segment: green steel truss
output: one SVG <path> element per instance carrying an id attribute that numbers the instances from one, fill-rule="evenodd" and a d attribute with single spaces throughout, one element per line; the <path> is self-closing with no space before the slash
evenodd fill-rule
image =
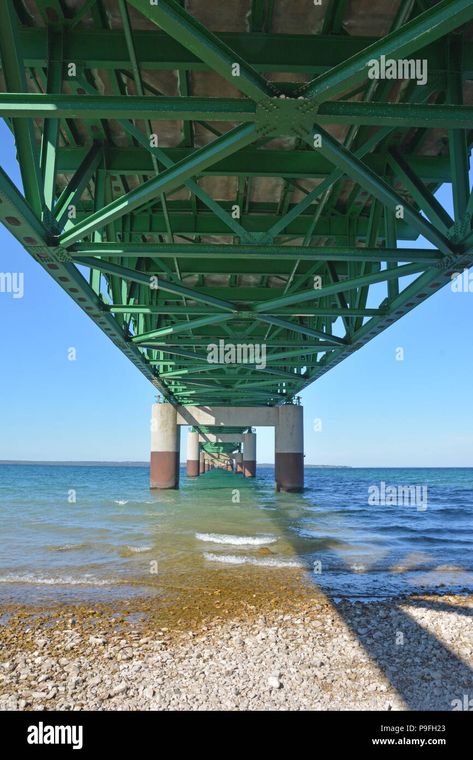
<path id="1" fill-rule="evenodd" d="M 318 34 L 285 34 L 272 31 L 279 1 L 252 0 L 246 30 L 211 31 L 174 0 L 85 0 L 81 2 L 2 0 L 0 30 L 0 114 L 14 133 L 24 192 L 0 170 L 0 221 L 170 402 L 188 404 L 275 405 L 293 401 L 300 391 L 447 283 L 453 273 L 473 264 L 473 196 L 469 183 L 469 156 L 473 130 L 472 0 L 402 0 L 397 11 L 381 1 L 390 31 L 380 37 L 351 36 L 344 31 L 345 13 L 356 11 L 357 2 L 327 2 Z M 428 82 L 368 79 L 367 65 L 383 55 L 397 60 L 410 57 L 428 62 Z M 265 360 L 208 362 L 208 345 L 243 346 L 265 348 Z M 438 203 L 433 194 L 442 183 L 452 183 L 454 219 Z M 207 444 L 208 452 L 235 451 L 238 444 Z M 216 22 L 222 4 L 214 2 Z M 420 247 L 420 235 L 430 244 Z"/>
<path id="2" fill-rule="evenodd" d="M 215 426 L 208 426 L 202 425 L 198 428 L 192 428 L 192 430 L 200 433 L 202 438 L 201 447 L 206 453 L 213 454 L 218 454 L 222 453 L 226 454 L 241 453 L 241 442 L 226 442 L 212 441 L 207 438 L 207 434 L 224 434 L 226 437 L 234 434 L 240 435 L 246 432 L 251 432 L 251 428 L 245 427 L 227 426 L 223 425 Z"/>

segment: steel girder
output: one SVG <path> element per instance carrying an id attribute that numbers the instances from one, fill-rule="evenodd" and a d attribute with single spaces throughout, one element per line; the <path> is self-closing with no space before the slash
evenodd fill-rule
<path id="1" fill-rule="evenodd" d="M 115 0 L 122 27 L 110 29 L 102 0 L 86 4 L 74 15 L 64 15 L 61 5 L 37 0 L 35 6 L 48 25 L 42 27 L 7 0 L 0 30 L 1 72 L 0 113 L 15 135 L 25 197 L 0 173 L 0 219 L 33 256 L 172 404 L 277 404 L 291 402 L 300 391 L 450 280 L 451 274 L 473 263 L 472 196 L 468 174 L 473 122 L 473 104 L 465 98 L 464 82 L 473 78 L 473 54 L 461 27 L 473 20 L 470 0 L 443 0 L 419 14 L 418 5 L 406 0 L 391 20 L 391 32 L 378 39 L 340 35 L 345 4 L 326 14 L 316 45 L 311 35 L 275 35 L 261 3 L 253 3 L 249 32 L 214 33 L 172 0 Z M 429 71 L 428 85 L 368 80 L 367 63 L 384 55 L 399 58 L 412 54 L 426 60 Z M 195 93 L 192 76 L 208 72 L 225 82 L 221 90 Z M 452 182 L 455 214 L 452 220 L 433 195 L 442 182 Z M 153 76 L 178 71 L 178 93 L 163 94 Z M 443 131 L 444 139 L 434 151 L 422 147 Z M 412 245 L 420 234 L 431 242 L 432 250 Z M 231 348 L 247 347 L 243 361 Z M 385 296 L 372 296 L 381 284 Z M 277 72 L 270 82 L 264 72 Z M 161 124 L 168 139 L 160 139 Z"/>

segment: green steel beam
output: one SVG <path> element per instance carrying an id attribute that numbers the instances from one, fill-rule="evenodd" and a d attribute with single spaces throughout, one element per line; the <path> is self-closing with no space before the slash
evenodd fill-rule
<path id="1" fill-rule="evenodd" d="M 42 137 L 40 163 L 43 180 L 45 205 L 50 212 L 53 208 L 55 199 L 56 161 L 59 139 L 59 120 L 55 118 L 45 120 Z M 48 47 L 47 90 L 48 94 L 60 93 L 62 87 L 63 37 L 52 30 L 48 30 Z"/>
<path id="2" fill-rule="evenodd" d="M 229 233 L 227 227 L 214 215 L 202 209 L 195 216 L 190 205 L 170 202 L 170 220 L 175 234 L 188 237 L 207 235 L 221 235 L 227 238 Z M 346 246 L 354 240 L 359 243 L 365 243 L 369 220 L 365 217 L 358 217 L 351 226 L 348 218 L 340 215 L 331 215 L 322 218 L 318 224 L 315 238 L 330 238 L 331 244 Z M 139 212 L 133 216 L 133 227 L 130 233 L 132 239 L 142 243 L 143 235 L 161 235 L 167 230 L 162 213 L 155 209 L 147 212 Z M 259 211 L 244 213 L 240 220 L 253 233 L 264 233 L 264 237 L 268 237 L 268 230 L 280 217 L 269 209 Z M 285 230 L 284 237 L 304 237 L 311 229 L 312 215 L 307 214 L 298 216 Z M 398 240 L 412 240 L 419 238 L 419 233 L 403 221 L 398 224 Z M 78 211 L 77 217 L 80 221 L 88 218 L 89 212 Z"/>
<path id="3" fill-rule="evenodd" d="M 202 293 L 198 290 L 189 288 L 169 282 L 160 278 L 156 284 L 152 280 L 152 275 L 147 273 L 118 266 L 112 263 L 106 262 L 100 259 L 89 259 L 80 261 L 82 264 L 112 275 L 117 275 L 126 280 L 145 284 L 150 289 L 160 290 L 164 292 L 186 297 L 221 309 L 225 311 L 237 312 L 238 308 L 232 303 Z"/>
<path id="4" fill-rule="evenodd" d="M 179 163 L 168 169 L 158 176 L 149 180 L 137 188 L 129 192 L 124 196 L 113 201 L 100 211 L 90 215 L 87 219 L 74 225 L 73 229 L 61 236 L 60 241 L 61 245 L 67 246 L 88 235 L 95 230 L 108 224 L 153 200 L 156 196 L 177 188 L 202 169 L 228 154 L 236 151 L 254 141 L 257 135 L 257 131 L 255 125 L 244 125 L 233 129 L 211 143 L 197 150 L 189 159 Z"/>
<path id="5" fill-rule="evenodd" d="M 0 97 L 0 113 L 3 118 L 29 119 L 34 118 L 79 119 L 93 119 L 102 118 L 167 120 L 173 119 L 194 120 L 212 120 L 236 122 L 254 122 L 256 118 L 256 105 L 245 99 L 231 98 L 226 99 L 197 97 L 165 97 L 101 95 L 78 95 L 30 94 L 2 93 Z"/>
<path id="6" fill-rule="evenodd" d="M 158 4 L 151 5 L 149 0 L 129 0 L 129 2 L 147 18 L 158 26 L 204 62 L 212 69 L 250 98 L 257 100 L 277 93 L 276 88 L 270 84 L 218 37 L 211 32 L 190 15 L 177 3 L 172 0 L 159 0 Z M 233 72 L 235 63 L 240 69 L 237 77 Z"/>
<path id="7" fill-rule="evenodd" d="M 69 31 L 75 28 L 80 21 L 84 18 L 91 9 L 97 2 L 97 0 L 84 0 L 83 6 L 76 11 L 72 19 L 68 19 L 65 23 L 66 28 Z"/>
<path id="8" fill-rule="evenodd" d="M 198 364 L 187 367 L 181 366 L 180 369 L 168 371 L 160 371 L 159 375 L 162 379 L 166 379 L 184 377 L 186 380 L 194 378 L 191 377 L 192 373 L 199 373 L 218 370 L 222 368 L 217 365 L 213 365 L 206 363 L 208 364 Z M 160 364 L 160 362 L 156 362 L 156 364 Z M 212 380 L 214 380 L 214 376 L 212 376 Z"/>
<path id="9" fill-rule="evenodd" d="M 437 228 L 445 235 L 446 235 L 454 223 L 449 214 L 435 197 L 422 182 L 412 170 L 408 163 L 400 153 L 395 148 L 391 148 L 387 156 L 387 160 L 395 175 L 400 179 L 411 196 L 420 208 Z"/>
<path id="10" fill-rule="evenodd" d="M 273 236 L 281 233 L 295 219 L 303 212 L 320 196 L 330 189 L 334 184 L 338 180 L 344 175 L 342 169 L 336 169 L 331 171 L 328 177 L 310 192 L 270 228 L 269 234 Z M 380 141 L 390 133 L 390 130 L 381 131 L 374 135 L 361 146 L 356 153 L 356 157 L 360 159 L 367 155 Z"/>
<path id="11" fill-rule="evenodd" d="M 343 101 L 321 103 L 317 111 L 316 118 L 318 123 L 327 124 L 369 125 L 384 127 L 426 127 L 449 128 L 456 127 L 471 130 L 473 122 L 473 107 L 465 105 L 410 103 L 372 103 Z"/>
<path id="12" fill-rule="evenodd" d="M 210 307 L 201 306 L 199 307 L 170 305 L 160 306 L 141 304 L 119 304 L 115 303 L 103 307 L 107 310 L 117 314 L 124 313 L 136 314 L 140 313 L 162 315 L 172 315 L 176 316 L 183 315 L 211 315 Z M 278 316 L 279 315 L 288 317 L 295 316 L 307 317 L 326 316 L 336 317 L 343 316 L 350 316 L 359 317 L 376 316 L 384 313 L 382 309 L 374 308 L 368 308 L 358 309 L 351 307 L 346 308 L 334 307 L 308 307 L 304 309 L 302 307 L 298 309 L 275 309 L 270 315 Z"/>
<path id="13" fill-rule="evenodd" d="M 451 125 L 448 134 L 452 181 L 452 189 L 455 220 L 460 228 L 465 219 L 470 194 L 469 173 L 469 151 L 467 145 L 467 136 L 465 131 L 460 128 L 464 125 L 460 122 Z M 449 52 L 451 67 L 448 76 L 448 95 L 450 100 L 457 104 L 463 104 L 463 83 L 461 74 L 463 47 L 463 39 L 453 35 L 449 42 Z M 472 123 L 465 127 L 471 129 Z"/>
<path id="14" fill-rule="evenodd" d="M 269 324 L 278 326 L 291 331 L 303 334 L 309 337 L 325 340 L 327 346 L 332 345 L 344 345 L 347 341 L 343 338 L 318 330 L 315 330 L 307 326 L 265 314 L 257 313 L 259 314 L 255 315 L 258 320 Z"/>
<path id="15" fill-rule="evenodd" d="M 295 334 L 289 334 L 287 333 L 278 338 L 273 337 L 271 341 L 271 349 L 286 350 L 297 350 L 299 354 L 314 353 L 318 351 L 324 344 L 316 341 L 307 341 Z M 191 339 L 186 336 L 182 338 L 172 338 L 166 341 L 162 340 L 153 341 L 151 345 L 159 351 L 164 350 L 165 345 L 178 348 L 205 349 L 206 352 L 210 342 L 218 341 L 222 336 L 217 333 L 213 335 L 193 336 Z M 386 316 L 390 313 L 388 308 L 377 309 L 377 315 L 382 316 Z M 191 353 L 191 358 L 196 358 L 196 354 Z"/>
<path id="16" fill-rule="evenodd" d="M 386 243 L 389 245 L 397 245 L 396 224 L 395 215 L 391 213 L 385 208 L 384 219 Z M 391 302 L 399 295 L 399 281 L 395 279 L 388 281 L 388 300 Z M 359 329 L 362 325 L 362 320 L 355 320 L 356 329 Z M 388 267 L 392 268 L 396 266 L 398 262 L 389 262 Z"/>
<path id="17" fill-rule="evenodd" d="M 224 434 L 235 434 L 240 435 L 248 430 L 248 426 L 243 427 L 239 426 L 215 425 L 201 425 L 198 430 L 203 434 L 213 434 L 217 433 Z M 196 430 L 193 428 L 194 432 Z"/>
<path id="18" fill-rule="evenodd" d="M 13 128 L 25 197 L 38 217 L 41 216 L 45 203 L 43 188 L 43 184 L 32 124 L 23 120 L 13 120 Z M 13 92 L 21 93 L 27 91 L 27 86 L 18 36 L 18 25 L 13 0 L 4 0 L 0 28 L 0 51 L 3 64 L 3 74 L 7 89 Z"/>
<path id="19" fill-rule="evenodd" d="M 398 278 L 418 273 L 423 271 L 423 267 L 415 264 L 407 264 L 400 267 L 371 273 L 335 284 L 322 287 L 317 290 L 307 290 L 277 299 L 272 299 L 263 303 L 256 305 L 255 311 L 260 312 L 266 312 L 270 309 L 292 305 L 309 300 L 313 300 L 338 293 L 381 282 L 388 281 L 393 278 Z"/>
<path id="20" fill-rule="evenodd" d="M 94 143 L 68 184 L 61 194 L 54 208 L 53 212 L 57 222 L 58 229 L 63 229 L 68 217 L 68 209 L 72 206 L 76 206 L 80 199 L 83 192 L 90 181 L 94 176 L 103 158 L 103 151 L 100 143 Z"/>
<path id="21" fill-rule="evenodd" d="M 345 62 L 379 40 L 375 37 L 341 34 L 318 34 L 316 47 L 312 35 L 304 34 L 233 32 L 214 32 L 216 36 L 227 46 L 249 62 L 254 69 L 261 72 L 278 71 L 284 72 L 321 73 Z M 64 26 L 64 59 L 68 61 L 84 60 L 91 69 L 117 70 L 122 71 L 129 65 L 129 57 L 124 32 L 118 29 L 74 28 L 72 20 Z M 188 71 L 206 71 L 210 67 L 164 32 L 134 29 L 134 37 L 142 69 L 150 71 L 184 69 Z M 22 26 L 19 29 L 20 46 L 24 56 L 25 66 L 35 68 L 46 68 L 48 64 L 48 49 L 44 29 Z M 437 77 L 448 69 L 448 56 L 443 42 L 439 40 L 419 50 L 419 57 L 427 59 L 429 73 Z M 465 79 L 473 79 L 473 50 L 468 45 L 463 54 L 462 73 Z"/>
<path id="22" fill-rule="evenodd" d="M 188 179 L 185 184 L 203 203 L 231 229 L 238 235 L 243 242 L 250 241 L 253 236 L 248 232 L 218 203 L 207 193 L 192 179 Z M 136 141 L 150 152 L 153 158 L 153 167 L 156 173 L 158 173 L 158 167 L 156 159 L 168 169 L 175 164 L 167 155 L 166 152 L 157 147 L 151 147 L 150 136 L 152 132 L 151 122 L 148 122 L 147 137 L 130 121 L 124 120 L 120 120 L 121 125 Z M 134 62 L 134 69 L 138 67 L 133 43 L 131 39 L 131 29 L 129 29 L 127 36 L 129 40 L 129 46 Z M 97 92 L 82 76 L 80 79 L 82 85 L 85 90 L 95 97 Z M 142 86 L 140 77 L 139 82 L 139 94 L 142 95 Z M 135 78 L 139 76 L 139 72 L 136 71 Z"/>
<path id="23" fill-rule="evenodd" d="M 274 131 L 287 129 L 287 121 L 291 119 L 296 123 L 299 117 L 312 114 L 320 124 L 373 125 L 383 127 L 404 127 L 408 126 L 448 128 L 471 128 L 473 121 L 473 106 L 448 104 L 360 103 L 349 101 L 324 102 L 317 108 L 315 104 L 308 104 L 302 111 L 300 101 L 291 99 L 279 100 L 273 104 L 273 110 L 265 112 L 257 109 L 254 103 L 245 99 L 209 98 L 190 96 L 164 97 L 100 95 L 87 96 L 75 95 L 4 93 L 0 95 L 0 115 L 4 118 L 24 119 L 39 118 L 70 119 L 77 118 L 86 119 L 109 118 L 154 120 L 174 120 L 250 122 L 266 123 L 273 126 Z"/>
<path id="24" fill-rule="evenodd" d="M 440 2 L 401 27 L 372 44 L 346 61 L 338 65 L 301 87 L 298 93 L 307 98 L 313 98 L 320 102 L 337 96 L 367 79 L 367 67 L 370 61 L 384 56 L 399 59 L 417 51 L 473 19 L 473 4 L 468 0 L 442 0 Z"/>
<path id="25" fill-rule="evenodd" d="M 242 241 L 248 241 L 252 239 L 252 235 L 245 230 L 222 206 L 213 199 L 192 179 L 188 179 L 185 184 L 197 198 L 198 198 L 218 217 L 232 230 L 239 236 Z M 137 141 L 146 146 L 149 151 L 167 168 L 173 167 L 174 163 L 167 155 L 166 152 L 158 148 L 151 148 L 149 143 L 141 132 L 129 122 L 121 122 L 121 124 Z"/>
<path id="26" fill-rule="evenodd" d="M 240 176 L 245 177 L 252 174 L 259 177 L 276 177 L 306 179 L 324 179 L 333 172 L 333 165 L 316 150 L 308 150 L 280 151 L 276 150 L 247 148 L 220 160 L 210 167 L 199 172 L 203 176 Z M 152 158 L 149 151 L 135 147 L 116 148 L 109 145 L 104 147 L 108 173 L 126 175 L 144 175 L 153 173 Z M 440 183 L 451 181 L 450 166 L 448 158 L 441 156 L 425 156 L 411 155 L 409 159 L 410 166 L 424 182 Z M 57 170 L 61 173 L 73 173 L 86 153 L 88 148 L 74 146 L 59 148 Z M 385 152 L 365 156 L 364 162 L 374 171 L 382 173 L 386 163 Z M 192 156 L 193 149 L 185 148 L 166 148 L 166 154 L 175 164 Z"/>
<path id="27" fill-rule="evenodd" d="M 369 261 L 380 262 L 392 259 L 398 261 L 434 263 L 441 261 L 445 256 L 438 251 L 409 248 L 358 248 L 346 246 L 311 248 L 299 246 L 267 245 L 226 245 L 183 244 L 124 243 L 117 245 L 107 243 L 75 244 L 70 251 L 72 258 L 79 263 L 83 257 L 96 256 L 105 256 L 109 258 L 173 258 L 177 256 L 181 259 L 209 259 L 219 261 L 227 258 L 231 260 L 252 260 L 264 257 L 269 259 L 319 261 Z"/>
<path id="28" fill-rule="evenodd" d="M 34 213 L 30 206 L 1 166 L 0 169 L 0 219 L 13 236 L 23 245 L 47 248 L 48 233 L 47 229 Z"/>
<path id="29" fill-rule="evenodd" d="M 388 208 L 395 211 L 398 207 L 402 207 L 404 216 L 414 228 L 444 254 L 451 254 L 453 250 L 450 241 L 406 202 L 380 177 L 375 174 L 368 166 L 358 159 L 333 138 L 328 133 L 317 126 L 314 131 L 321 134 L 322 144 L 318 149 L 340 169 L 357 182 Z"/>
<path id="30" fill-rule="evenodd" d="M 226 315 L 219 314 L 205 317 L 180 324 L 172 325 L 147 332 L 139 335 L 135 335 L 132 339 L 134 343 L 140 343 L 149 341 L 155 338 L 159 338 L 168 335 L 174 335 L 183 332 L 187 332 L 205 325 L 222 323 L 233 318 L 233 314 Z"/>

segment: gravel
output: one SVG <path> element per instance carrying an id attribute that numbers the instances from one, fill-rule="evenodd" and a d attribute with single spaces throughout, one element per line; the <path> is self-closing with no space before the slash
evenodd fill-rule
<path id="1" fill-rule="evenodd" d="M 98 615 L 95 609 L 67 611 L 62 608 L 35 615 L 12 611 L 6 624 L 0 625 L 0 710 L 339 710 L 359 709 L 366 710 L 451 710 L 458 701 L 473 697 L 473 640 L 471 628 L 473 597 L 463 596 L 421 597 L 369 603 L 343 600 L 336 604 L 328 600 L 302 601 L 288 615 L 286 610 L 255 611 L 251 616 L 213 620 L 192 630 L 170 630 L 149 619 L 130 624 L 114 615 Z M 73 613 L 73 626 L 67 623 Z"/>

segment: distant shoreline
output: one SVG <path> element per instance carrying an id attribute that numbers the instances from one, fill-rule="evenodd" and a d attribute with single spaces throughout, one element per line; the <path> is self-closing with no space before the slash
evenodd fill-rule
<path id="1" fill-rule="evenodd" d="M 149 467 L 149 461 L 75 461 L 66 461 L 31 460 L 0 460 L 0 465 L 30 465 L 53 466 L 97 466 L 120 467 Z M 340 465 L 318 465 L 306 464 L 304 468 L 316 468 L 347 469 L 352 466 Z M 257 463 L 261 467 L 267 467 L 274 468 L 274 464 L 270 463 Z M 180 462 L 180 466 L 185 466 L 186 462 Z"/>
<path id="2" fill-rule="evenodd" d="M 0 465 L 10 465 L 53 466 L 114 467 L 149 467 L 149 461 L 73 461 L 25 460 L 0 460 Z M 460 470 L 473 469 L 473 467 L 463 466 L 442 466 L 438 465 L 410 466 L 374 465 L 376 466 L 362 465 L 358 466 L 344 465 L 314 464 L 305 464 L 304 469 L 358 469 L 401 470 L 450 469 L 456 469 Z M 258 463 L 258 467 L 270 468 L 274 468 L 274 464 L 270 463 Z M 180 463 L 181 467 L 186 465 L 185 461 Z"/>

